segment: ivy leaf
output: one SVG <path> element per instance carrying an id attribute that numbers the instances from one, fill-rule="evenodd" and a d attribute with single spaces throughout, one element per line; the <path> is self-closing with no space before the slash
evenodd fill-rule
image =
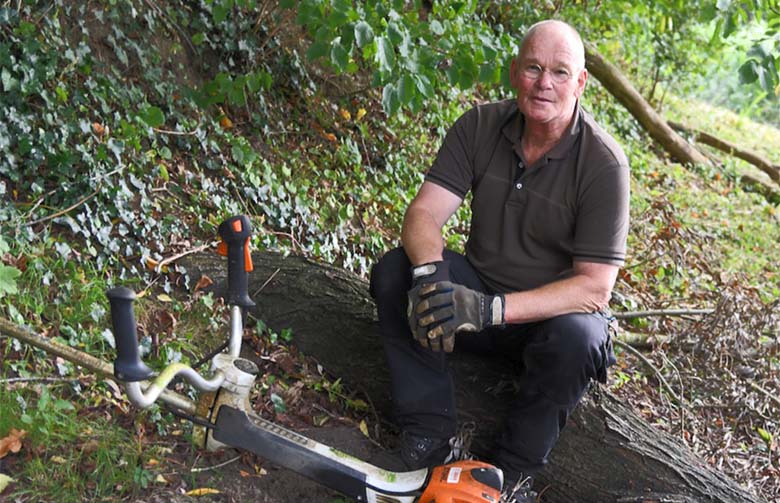
<path id="1" fill-rule="evenodd" d="M 0 298 L 7 294 L 16 294 L 18 291 L 16 283 L 16 279 L 22 274 L 18 269 L 0 264 Z"/>
<path id="2" fill-rule="evenodd" d="M 355 37 L 358 47 L 361 48 L 368 44 L 372 42 L 374 38 L 374 34 L 372 28 L 366 21 L 361 21 L 356 24 L 355 29 Z"/>
<path id="3" fill-rule="evenodd" d="M 212 11 L 212 15 L 214 22 L 218 24 L 223 22 L 226 18 L 229 11 L 227 7 L 221 4 L 218 4 L 213 7 Z"/>
<path id="4" fill-rule="evenodd" d="M 163 113 L 161 109 L 155 106 L 148 106 L 140 112 L 139 116 L 144 123 L 153 128 L 158 127 L 165 123 L 165 118 Z"/>
<path id="5" fill-rule="evenodd" d="M 8 92 L 19 86 L 19 81 L 13 77 L 13 76 L 4 66 L 0 74 L 0 80 L 2 84 L 4 91 Z"/>
<path id="6" fill-rule="evenodd" d="M 275 393 L 271 393 L 271 401 L 274 407 L 275 412 L 279 414 L 280 413 L 286 413 L 286 406 L 282 397 Z"/>

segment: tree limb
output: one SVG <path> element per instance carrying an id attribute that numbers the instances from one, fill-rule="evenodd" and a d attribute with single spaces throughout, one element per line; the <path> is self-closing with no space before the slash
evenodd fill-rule
<path id="1" fill-rule="evenodd" d="M 700 152 L 687 142 L 668 125 L 639 93 L 617 67 L 608 62 L 597 50 L 593 43 L 585 42 L 587 69 L 637 120 L 648 133 L 674 158 L 685 164 L 710 164 L 708 159 Z"/>
<path id="2" fill-rule="evenodd" d="M 728 154 L 741 159 L 753 165 L 765 173 L 776 183 L 780 184 L 780 165 L 774 164 L 767 158 L 757 153 L 743 149 L 732 143 L 705 132 L 694 129 L 673 121 L 668 121 L 669 126 L 677 130 L 692 135 L 695 141 L 704 144 L 708 145 Z"/>

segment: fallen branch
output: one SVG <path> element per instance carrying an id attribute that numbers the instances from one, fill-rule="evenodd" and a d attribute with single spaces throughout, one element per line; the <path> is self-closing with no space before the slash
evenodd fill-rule
<path id="1" fill-rule="evenodd" d="M 74 378 L 64 378 L 42 377 L 28 377 L 24 378 L 12 378 L 0 379 L 0 383 L 16 383 L 39 382 L 53 383 L 62 382 L 80 382 L 86 380 L 86 377 Z"/>
<path id="2" fill-rule="evenodd" d="M 708 308 L 706 309 L 681 309 L 659 310 L 654 310 L 634 311 L 613 313 L 614 317 L 618 319 L 628 319 L 657 316 L 674 316 L 697 315 L 702 315 L 711 314 L 716 310 Z"/>
<path id="3" fill-rule="evenodd" d="M 98 194 L 102 186 L 102 181 L 97 187 L 94 192 L 87 196 L 82 199 L 73 205 L 67 208 L 50 215 L 38 219 L 31 222 L 26 223 L 27 226 L 31 226 L 56 218 L 65 214 L 80 206 Z"/>
<path id="4" fill-rule="evenodd" d="M 780 398 L 770 392 L 752 381 L 748 380 L 747 382 L 751 388 L 762 393 L 779 406 L 780 406 Z"/>
<path id="5" fill-rule="evenodd" d="M 646 357 L 639 351 L 629 344 L 615 338 L 614 343 L 620 347 L 625 349 L 642 361 L 658 378 L 662 385 L 678 405 L 684 406 L 684 402 L 682 400 L 676 393 L 657 367 Z"/>
<path id="6" fill-rule="evenodd" d="M 114 371 L 112 364 L 91 355 L 42 336 L 25 327 L 20 326 L 0 316 L 0 334 L 15 338 L 21 341 L 43 350 L 53 355 L 59 356 L 81 367 L 108 378 L 113 378 Z M 195 413 L 194 404 L 187 398 L 171 390 L 163 390 L 162 395 L 164 401 L 173 405 L 183 411 L 191 414 Z M 150 384 L 145 381 L 141 381 L 144 388 Z"/>
<path id="7" fill-rule="evenodd" d="M 197 253 L 216 246 L 220 242 L 214 241 L 180 253 L 167 258 L 159 262 L 155 267 L 155 272 L 159 274 L 162 270 L 163 267 L 181 258 L 194 253 Z"/>
<path id="8" fill-rule="evenodd" d="M 190 473 L 199 473 L 221 468 L 238 460 L 241 458 L 241 454 L 224 462 L 220 463 L 216 465 L 203 467 L 197 468 L 199 467 L 194 467 L 190 469 Z"/>
<path id="9" fill-rule="evenodd" d="M 705 132 L 694 129 L 672 121 L 668 121 L 669 126 L 677 130 L 692 135 L 695 141 L 704 144 L 708 145 L 728 154 L 743 160 L 753 165 L 765 173 L 776 183 L 780 184 L 780 165 L 774 164 L 768 159 L 760 154 L 743 149 L 732 143 Z"/>

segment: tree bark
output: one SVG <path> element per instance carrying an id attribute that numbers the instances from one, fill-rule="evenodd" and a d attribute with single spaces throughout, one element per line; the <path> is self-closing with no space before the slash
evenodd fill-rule
<path id="1" fill-rule="evenodd" d="M 709 164 L 708 159 L 676 133 L 657 113 L 633 86 L 629 80 L 621 73 L 619 69 L 605 59 L 597 50 L 593 44 L 585 42 L 586 58 L 587 69 L 637 120 L 642 126 L 672 157 L 685 164 Z"/>
<path id="2" fill-rule="evenodd" d="M 548 502 L 606 503 L 611 502 L 671 502 L 757 503 L 757 498 L 698 459 L 674 437 L 654 429 L 606 389 L 595 385 L 569 420 L 547 466 L 538 479 Z M 317 359 L 328 371 L 341 378 L 345 384 L 367 393 L 378 412 L 384 415 L 391 414 L 389 382 L 377 329 L 374 305 L 369 295 L 366 281 L 341 269 L 300 257 L 266 252 L 253 254 L 255 269 L 250 276 L 250 294 L 257 304 L 256 315 L 273 329 L 292 328 L 293 342 L 302 352 Z M 457 393 L 460 421 L 473 421 L 479 426 L 473 447 L 478 454 L 489 451 L 512 397 L 513 369 L 510 363 L 479 358 L 473 355 L 454 353 L 450 360 Z M 195 281 L 204 273 L 220 285 L 225 285 L 224 258 L 208 254 L 194 254 L 180 261 Z"/>

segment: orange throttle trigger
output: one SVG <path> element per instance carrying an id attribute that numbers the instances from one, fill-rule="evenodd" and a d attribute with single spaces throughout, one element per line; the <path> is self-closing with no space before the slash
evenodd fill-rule
<path id="1" fill-rule="evenodd" d="M 227 257 L 228 255 L 228 247 L 225 241 L 220 241 L 217 248 L 217 252 L 219 255 Z"/>
<path id="2" fill-rule="evenodd" d="M 247 273 L 253 271 L 253 264 L 251 256 L 250 245 L 250 241 L 248 237 L 244 245 L 244 267 Z"/>

